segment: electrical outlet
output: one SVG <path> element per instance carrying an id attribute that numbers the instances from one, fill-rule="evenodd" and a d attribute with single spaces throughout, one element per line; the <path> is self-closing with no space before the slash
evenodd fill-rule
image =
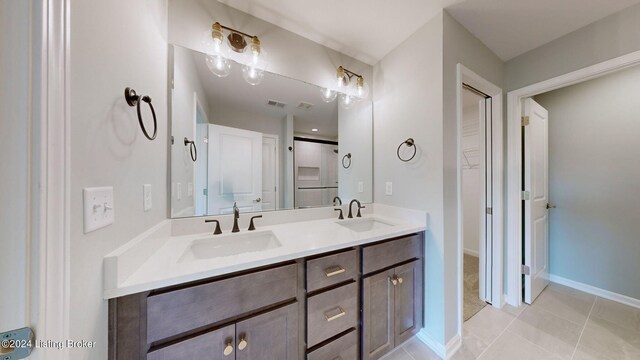
<path id="1" fill-rule="evenodd" d="M 152 206 L 152 188 L 151 184 L 144 184 L 143 187 L 143 201 L 144 211 L 148 211 L 151 210 Z"/>
<path id="2" fill-rule="evenodd" d="M 99 187 L 95 188 L 87 188 L 83 189 L 84 215 L 84 233 L 88 233 L 109 225 L 113 223 L 115 218 L 114 213 L 114 202 L 113 187 Z"/>
<path id="3" fill-rule="evenodd" d="M 191 182 L 188 183 L 187 195 L 190 197 L 194 196 L 193 195 L 193 183 Z"/>
<path id="4" fill-rule="evenodd" d="M 386 182 L 385 193 L 386 195 L 391 196 L 393 192 L 392 187 L 392 182 Z"/>
<path id="5" fill-rule="evenodd" d="M 176 196 L 177 200 L 181 200 L 182 198 L 182 185 L 179 181 L 177 184 L 177 192 Z"/>
<path id="6" fill-rule="evenodd" d="M 358 182 L 358 191 L 359 193 L 363 193 L 364 189 L 364 185 L 362 181 Z"/>

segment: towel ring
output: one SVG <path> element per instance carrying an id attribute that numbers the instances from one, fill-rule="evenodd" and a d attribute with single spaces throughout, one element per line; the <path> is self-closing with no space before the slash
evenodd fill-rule
<path id="1" fill-rule="evenodd" d="M 342 161 L 342 165 L 345 169 L 350 167 L 351 165 L 351 157 L 352 157 L 351 153 L 347 153 L 347 154 L 343 156 Z M 345 164 L 346 160 L 348 160 L 348 164 Z"/>
<path id="2" fill-rule="evenodd" d="M 196 146 L 195 141 L 191 140 L 187 140 L 189 139 L 186 137 L 184 139 L 184 145 L 186 146 L 190 145 L 190 150 L 189 148 L 191 158 L 193 162 L 196 162 L 197 158 L 197 150 Z"/>
<path id="3" fill-rule="evenodd" d="M 152 140 L 156 139 L 157 131 L 157 121 L 155 111 L 150 97 L 146 95 L 142 96 L 138 95 L 135 90 L 129 87 L 125 87 L 125 98 L 128 105 L 132 107 L 137 106 L 137 114 L 140 126 L 143 133 L 147 139 Z M 145 126 L 142 118 L 141 109 L 140 105 L 141 101 L 146 102 L 149 106 L 152 113 L 154 126 L 153 131 L 153 135 L 150 136 Z"/>
<path id="4" fill-rule="evenodd" d="M 397 151 L 397 155 L 400 160 L 404 162 L 408 162 L 412 160 L 415 156 L 417 152 L 417 147 L 414 140 L 415 139 L 409 138 L 408 139 L 404 141 L 398 146 Z M 400 155 L 400 150 L 402 146 L 402 145 L 406 145 L 408 147 L 413 147 L 414 151 L 410 158 L 406 159 L 403 159 Z"/>

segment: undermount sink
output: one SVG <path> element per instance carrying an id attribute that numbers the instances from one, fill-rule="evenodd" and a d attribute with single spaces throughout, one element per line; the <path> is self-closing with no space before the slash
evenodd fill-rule
<path id="1" fill-rule="evenodd" d="M 270 231 L 257 232 L 212 236 L 204 238 L 193 240 L 187 249 L 181 257 L 179 262 L 183 262 L 237 255 L 246 253 L 262 251 L 281 247 L 282 245 L 275 235 Z"/>
<path id="2" fill-rule="evenodd" d="M 395 225 L 375 218 L 361 218 L 359 219 L 346 220 L 338 223 L 338 224 L 351 230 L 357 232 L 363 232 L 375 230 L 382 229 L 393 226 Z"/>

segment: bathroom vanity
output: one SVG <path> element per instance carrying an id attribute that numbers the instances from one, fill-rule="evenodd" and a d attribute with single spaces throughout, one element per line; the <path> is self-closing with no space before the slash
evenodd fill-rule
<path id="1" fill-rule="evenodd" d="M 213 236 L 204 234 L 168 237 L 117 289 L 104 290 L 109 300 L 109 360 L 135 359 L 162 360 L 185 358 L 190 359 L 377 359 L 411 337 L 422 328 L 424 226 L 376 214 L 350 220 L 325 219 L 267 226 L 257 231 Z M 279 246 L 261 251 L 238 250 L 238 254 L 226 254 L 206 259 L 193 257 L 194 246 L 204 254 L 203 241 L 224 245 L 228 238 L 246 241 L 248 235 L 254 241 L 273 236 Z M 180 267 L 194 269 L 180 261 L 209 267 L 215 276 L 208 276 L 207 272 L 197 272 L 198 279 L 183 281 L 188 274 L 179 272 Z M 119 257 L 121 270 L 127 268 L 127 254 L 154 237 L 150 236 L 112 255 L 112 263 Z M 148 266 L 164 264 L 152 276 Z M 105 273 L 119 274 L 107 265 Z M 166 253 L 174 253 L 172 261 Z M 309 232 L 297 232 L 305 227 Z M 333 236 L 329 239 L 319 239 L 323 236 Z"/>

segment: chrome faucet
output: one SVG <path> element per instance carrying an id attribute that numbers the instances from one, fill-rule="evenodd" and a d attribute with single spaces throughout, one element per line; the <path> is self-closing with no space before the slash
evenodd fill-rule
<path id="1" fill-rule="evenodd" d="M 241 231 L 240 230 L 238 224 L 239 215 L 240 215 L 239 209 L 237 206 L 236 202 L 235 201 L 233 207 L 234 219 L 234 223 L 232 231 L 233 233 Z"/>
<path id="2" fill-rule="evenodd" d="M 342 205 L 342 201 L 340 197 L 339 196 L 335 196 L 332 201 L 334 206 L 336 206 L 336 199 L 338 202 L 337 206 L 338 205 Z"/>
<path id="3" fill-rule="evenodd" d="M 349 209 L 348 218 L 353 218 L 352 213 L 352 206 L 354 202 L 357 203 L 358 209 L 358 211 L 356 217 L 361 217 L 361 214 L 360 209 L 365 208 L 365 206 L 362 206 L 360 202 L 356 199 L 353 199 L 349 204 Z"/>

